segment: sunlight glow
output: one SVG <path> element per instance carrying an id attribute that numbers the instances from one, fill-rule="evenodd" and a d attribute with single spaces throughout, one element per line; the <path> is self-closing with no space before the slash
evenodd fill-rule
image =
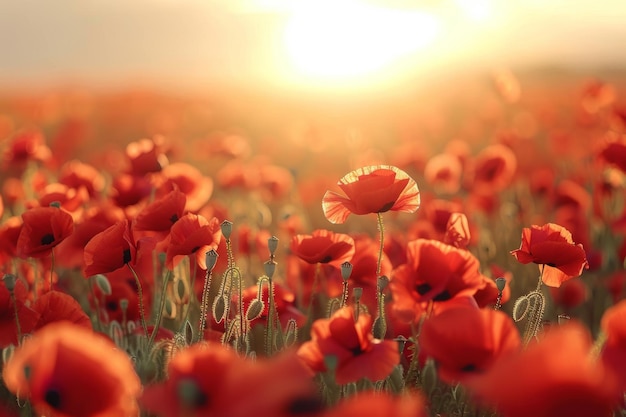
<path id="1" fill-rule="evenodd" d="M 342 81 L 372 75 L 390 67 L 396 62 L 433 44 L 439 35 L 441 28 L 440 22 L 434 15 L 423 11 L 394 9 L 354 0 L 319 1 L 301 2 L 292 12 L 284 32 L 284 40 L 290 62 L 298 73 L 307 78 L 330 81 Z"/>

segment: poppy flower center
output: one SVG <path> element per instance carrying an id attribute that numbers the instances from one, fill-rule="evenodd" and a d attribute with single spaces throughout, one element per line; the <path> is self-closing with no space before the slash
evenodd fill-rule
<path id="1" fill-rule="evenodd" d="M 287 407 L 287 414 L 291 416 L 295 416 L 312 414 L 321 413 L 324 409 L 324 404 L 319 398 L 315 397 L 302 397 L 292 400 Z"/>
<path id="2" fill-rule="evenodd" d="M 61 404 L 61 398 L 60 394 L 57 390 L 53 389 L 49 389 L 45 392 L 44 397 L 44 401 L 52 407 L 56 409 L 59 409 Z"/>
<path id="3" fill-rule="evenodd" d="M 124 264 L 128 264 L 131 260 L 131 253 L 130 249 L 125 249 L 123 252 L 123 260 Z"/>
<path id="4" fill-rule="evenodd" d="M 427 283 L 422 283 L 424 284 L 419 284 L 415 286 L 415 290 L 416 290 L 418 294 L 423 295 L 427 293 L 432 289 L 431 285 Z"/>
<path id="5" fill-rule="evenodd" d="M 383 205 L 378 211 L 379 212 L 384 212 L 388 211 L 394 206 L 395 202 L 394 200 Z"/>
<path id="6" fill-rule="evenodd" d="M 41 239 L 41 245 L 48 245 L 54 242 L 55 240 L 54 235 L 52 234 L 45 234 Z"/>
<path id="7" fill-rule="evenodd" d="M 426 294 L 432 290 L 432 286 L 427 283 L 422 283 L 424 284 L 419 284 L 415 286 L 415 290 L 418 294 L 422 295 Z M 446 301 L 452 298 L 452 297 L 448 290 L 444 290 L 433 297 L 433 301 Z"/>
<path id="8" fill-rule="evenodd" d="M 321 263 L 327 263 L 331 261 L 332 260 L 332 256 L 328 255 L 324 257 L 320 262 Z"/>
<path id="9" fill-rule="evenodd" d="M 477 370 L 477 368 L 475 364 L 469 364 L 460 369 L 463 372 L 473 372 Z"/>
<path id="10" fill-rule="evenodd" d="M 194 247 L 191 251 L 191 253 L 193 253 L 197 252 L 200 248 L 200 246 L 198 246 Z"/>
<path id="11" fill-rule="evenodd" d="M 174 223 L 179 220 L 179 217 L 175 214 L 173 214 L 170 218 L 171 223 Z"/>
<path id="12" fill-rule="evenodd" d="M 178 392 L 181 402 L 185 406 L 189 408 L 198 408 L 206 406 L 209 402 L 209 398 L 207 394 L 200 390 L 198 384 L 194 381 L 190 379 L 182 379 L 178 384 Z"/>
<path id="13" fill-rule="evenodd" d="M 354 356 L 358 356 L 362 354 L 364 352 L 360 345 L 357 346 L 351 349 L 350 350 L 353 355 Z"/>

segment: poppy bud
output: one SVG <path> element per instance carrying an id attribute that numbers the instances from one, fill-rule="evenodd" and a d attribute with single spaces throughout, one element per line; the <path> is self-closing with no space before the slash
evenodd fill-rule
<path id="1" fill-rule="evenodd" d="M 383 275 L 379 277 L 377 283 L 378 291 L 382 293 L 389 283 L 389 278 Z"/>
<path id="2" fill-rule="evenodd" d="M 214 249 L 209 250 L 211 251 L 206 252 L 205 257 L 206 255 L 206 261 L 207 271 L 212 271 L 216 264 L 219 255 L 218 254 Z"/>
<path id="3" fill-rule="evenodd" d="M 15 345 L 9 345 L 2 350 L 2 362 L 4 366 L 9 361 L 12 356 L 15 349 Z M 24 370 L 26 371 L 26 367 Z"/>
<path id="4" fill-rule="evenodd" d="M 280 240 L 275 236 L 271 236 L 273 237 L 268 238 L 268 249 L 271 256 L 274 256 L 275 252 L 277 249 L 278 241 Z"/>
<path id="5" fill-rule="evenodd" d="M 9 292 L 13 292 L 14 289 L 16 284 L 17 279 L 15 275 L 11 274 L 5 274 L 3 278 L 3 281 L 5 286 Z"/>
<path id="6" fill-rule="evenodd" d="M 359 287 L 357 287 L 353 289 L 353 294 L 355 302 L 360 302 L 360 300 L 362 296 L 363 289 Z"/>
<path id="7" fill-rule="evenodd" d="M 372 331 L 374 338 L 381 340 L 383 340 L 385 336 L 387 328 L 386 321 L 382 316 L 380 316 L 375 319 L 372 329 Z"/>
<path id="8" fill-rule="evenodd" d="M 172 319 L 176 317 L 177 311 L 175 303 L 170 299 L 166 299 L 165 308 L 165 317 L 169 319 Z"/>
<path id="9" fill-rule="evenodd" d="M 351 275 L 353 267 L 353 265 L 349 262 L 345 262 L 341 264 L 341 275 L 344 281 L 347 281 Z"/>
<path id="10" fill-rule="evenodd" d="M 216 297 L 212 307 L 212 311 L 214 319 L 217 323 L 219 323 L 223 320 L 224 320 L 226 313 L 226 309 L 225 298 L 223 295 L 219 295 L 221 296 Z"/>
<path id="11" fill-rule="evenodd" d="M 506 285 L 506 280 L 502 277 L 500 277 L 495 280 L 499 293 L 500 291 L 501 293 L 504 289 Z"/>
<path id="12" fill-rule="evenodd" d="M 292 318 L 288 320 L 285 331 L 285 342 L 284 344 L 286 348 L 293 346 L 297 341 L 297 324 L 296 320 Z"/>
<path id="13" fill-rule="evenodd" d="M 250 321 L 254 320 L 260 317 L 265 307 L 264 302 L 256 298 L 252 300 L 252 301 L 248 307 L 246 314 L 246 318 L 249 322 Z"/>
<path id="14" fill-rule="evenodd" d="M 265 262 L 264 265 L 265 274 L 268 278 L 272 278 L 275 272 L 276 267 L 277 263 L 271 260 Z"/>
<path id="15" fill-rule="evenodd" d="M 94 276 L 95 282 L 97 286 L 102 292 L 105 295 L 111 295 L 112 293 L 112 289 L 109 281 L 106 276 L 101 274 L 98 274 Z"/>
<path id="16" fill-rule="evenodd" d="M 129 300 L 124 298 L 122 299 L 120 299 L 119 302 L 120 309 L 124 312 L 126 312 L 129 304 Z"/>
<path id="17" fill-rule="evenodd" d="M 227 239 L 230 239 L 230 237 L 232 233 L 232 229 L 233 223 L 227 220 L 224 220 L 220 225 L 223 236 Z"/>

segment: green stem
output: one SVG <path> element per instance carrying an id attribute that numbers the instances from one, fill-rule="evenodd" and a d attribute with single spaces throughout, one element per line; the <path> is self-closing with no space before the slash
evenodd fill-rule
<path id="1" fill-rule="evenodd" d="M 384 246 L 384 228 L 382 215 L 379 211 L 377 214 L 377 225 L 379 232 L 379 251 L 377 263 L 377 269 L 376 271 L 377 277 L 381 275 L 382 261 Z"/>
<path id="2" fill-rule="evenodd" d="M 21 337 L 22 339 L 21 331 L 21 327 L 19 319 L 17 303 L 14 291 L 12 290 L 10 291 L 10 295 L 12 302 L 14 311 L 15 323 L 16 323 L 17 339 L 18 345 L 21 344 Z"/>
<path id="3" fill-rule="evenodd" d="M 52 248 L 51 251 L 51 259 L 50 278 L 50 286 L 49 290 L 52 291 L 53 287 L 53 277 L 55 265 L 55 261 L 54 248 Z"/>
<path id="4" fill-rule="evenodd" d="M 145 317 L 145 313 L 143 299 L 143 292 L 142 285 L 138 276 L 136 272 L 132 266 L 128 262 L 127 265 L 133 276 L 135 280 L 137 286 L 140 316 L 142 327 L 144 331 L 144 335 L 149 338 Z"/>
<path id="5" fill-rule="evenodd" d="M 207 270 L 205 281 L 203 286 L 203 290 L 201 303 L 201 307 L 198 337 L 198 341 L 203 340 L 207 317 L 206 317 L 209 313 L 208 305 L 210 288 L 212 277 L 212 270 Z"/>
<path id="6" fill-rule="evenodd" d="M 172 271 L 168 269 L 166 276 L 165 276 L 161 293 L 161 298 L 159 308 L 157 312 L 156 320 L 154 326 L 154 327 L 149 340 L 149 346 L 151 347 L 153 344 L 159 329 L 161 323 L 162 317 L 162 312 L 165 306 L 167 286 L 169 282 L 171 275 Z"/>

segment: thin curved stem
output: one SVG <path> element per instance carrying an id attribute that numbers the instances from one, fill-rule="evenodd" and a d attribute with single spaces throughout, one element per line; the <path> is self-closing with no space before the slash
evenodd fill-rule
<path id="1" fill-rule="evenodd" d="M 377 225 L 379 232 L 379 251 L 377 263 L 377 272 L 376 270 L 377 277 L 381 275 L 382 261 L 384 246 L 384 227 L 383 222 L 382 215 L 379 211 L 377 214 Z"/>
<path id="2" fill-rule="evenodd" d="M 143 299 L 143 292 L 142 285 L 138 276 L 136 272 L 132 266 L 128 262 L 127 265 L 133 276 L 135 280 L 137 286 L 140 316 L 142 327 L 144 331 L 144 335 L 149 338 L 145 317 L 145 313 Z"/>

